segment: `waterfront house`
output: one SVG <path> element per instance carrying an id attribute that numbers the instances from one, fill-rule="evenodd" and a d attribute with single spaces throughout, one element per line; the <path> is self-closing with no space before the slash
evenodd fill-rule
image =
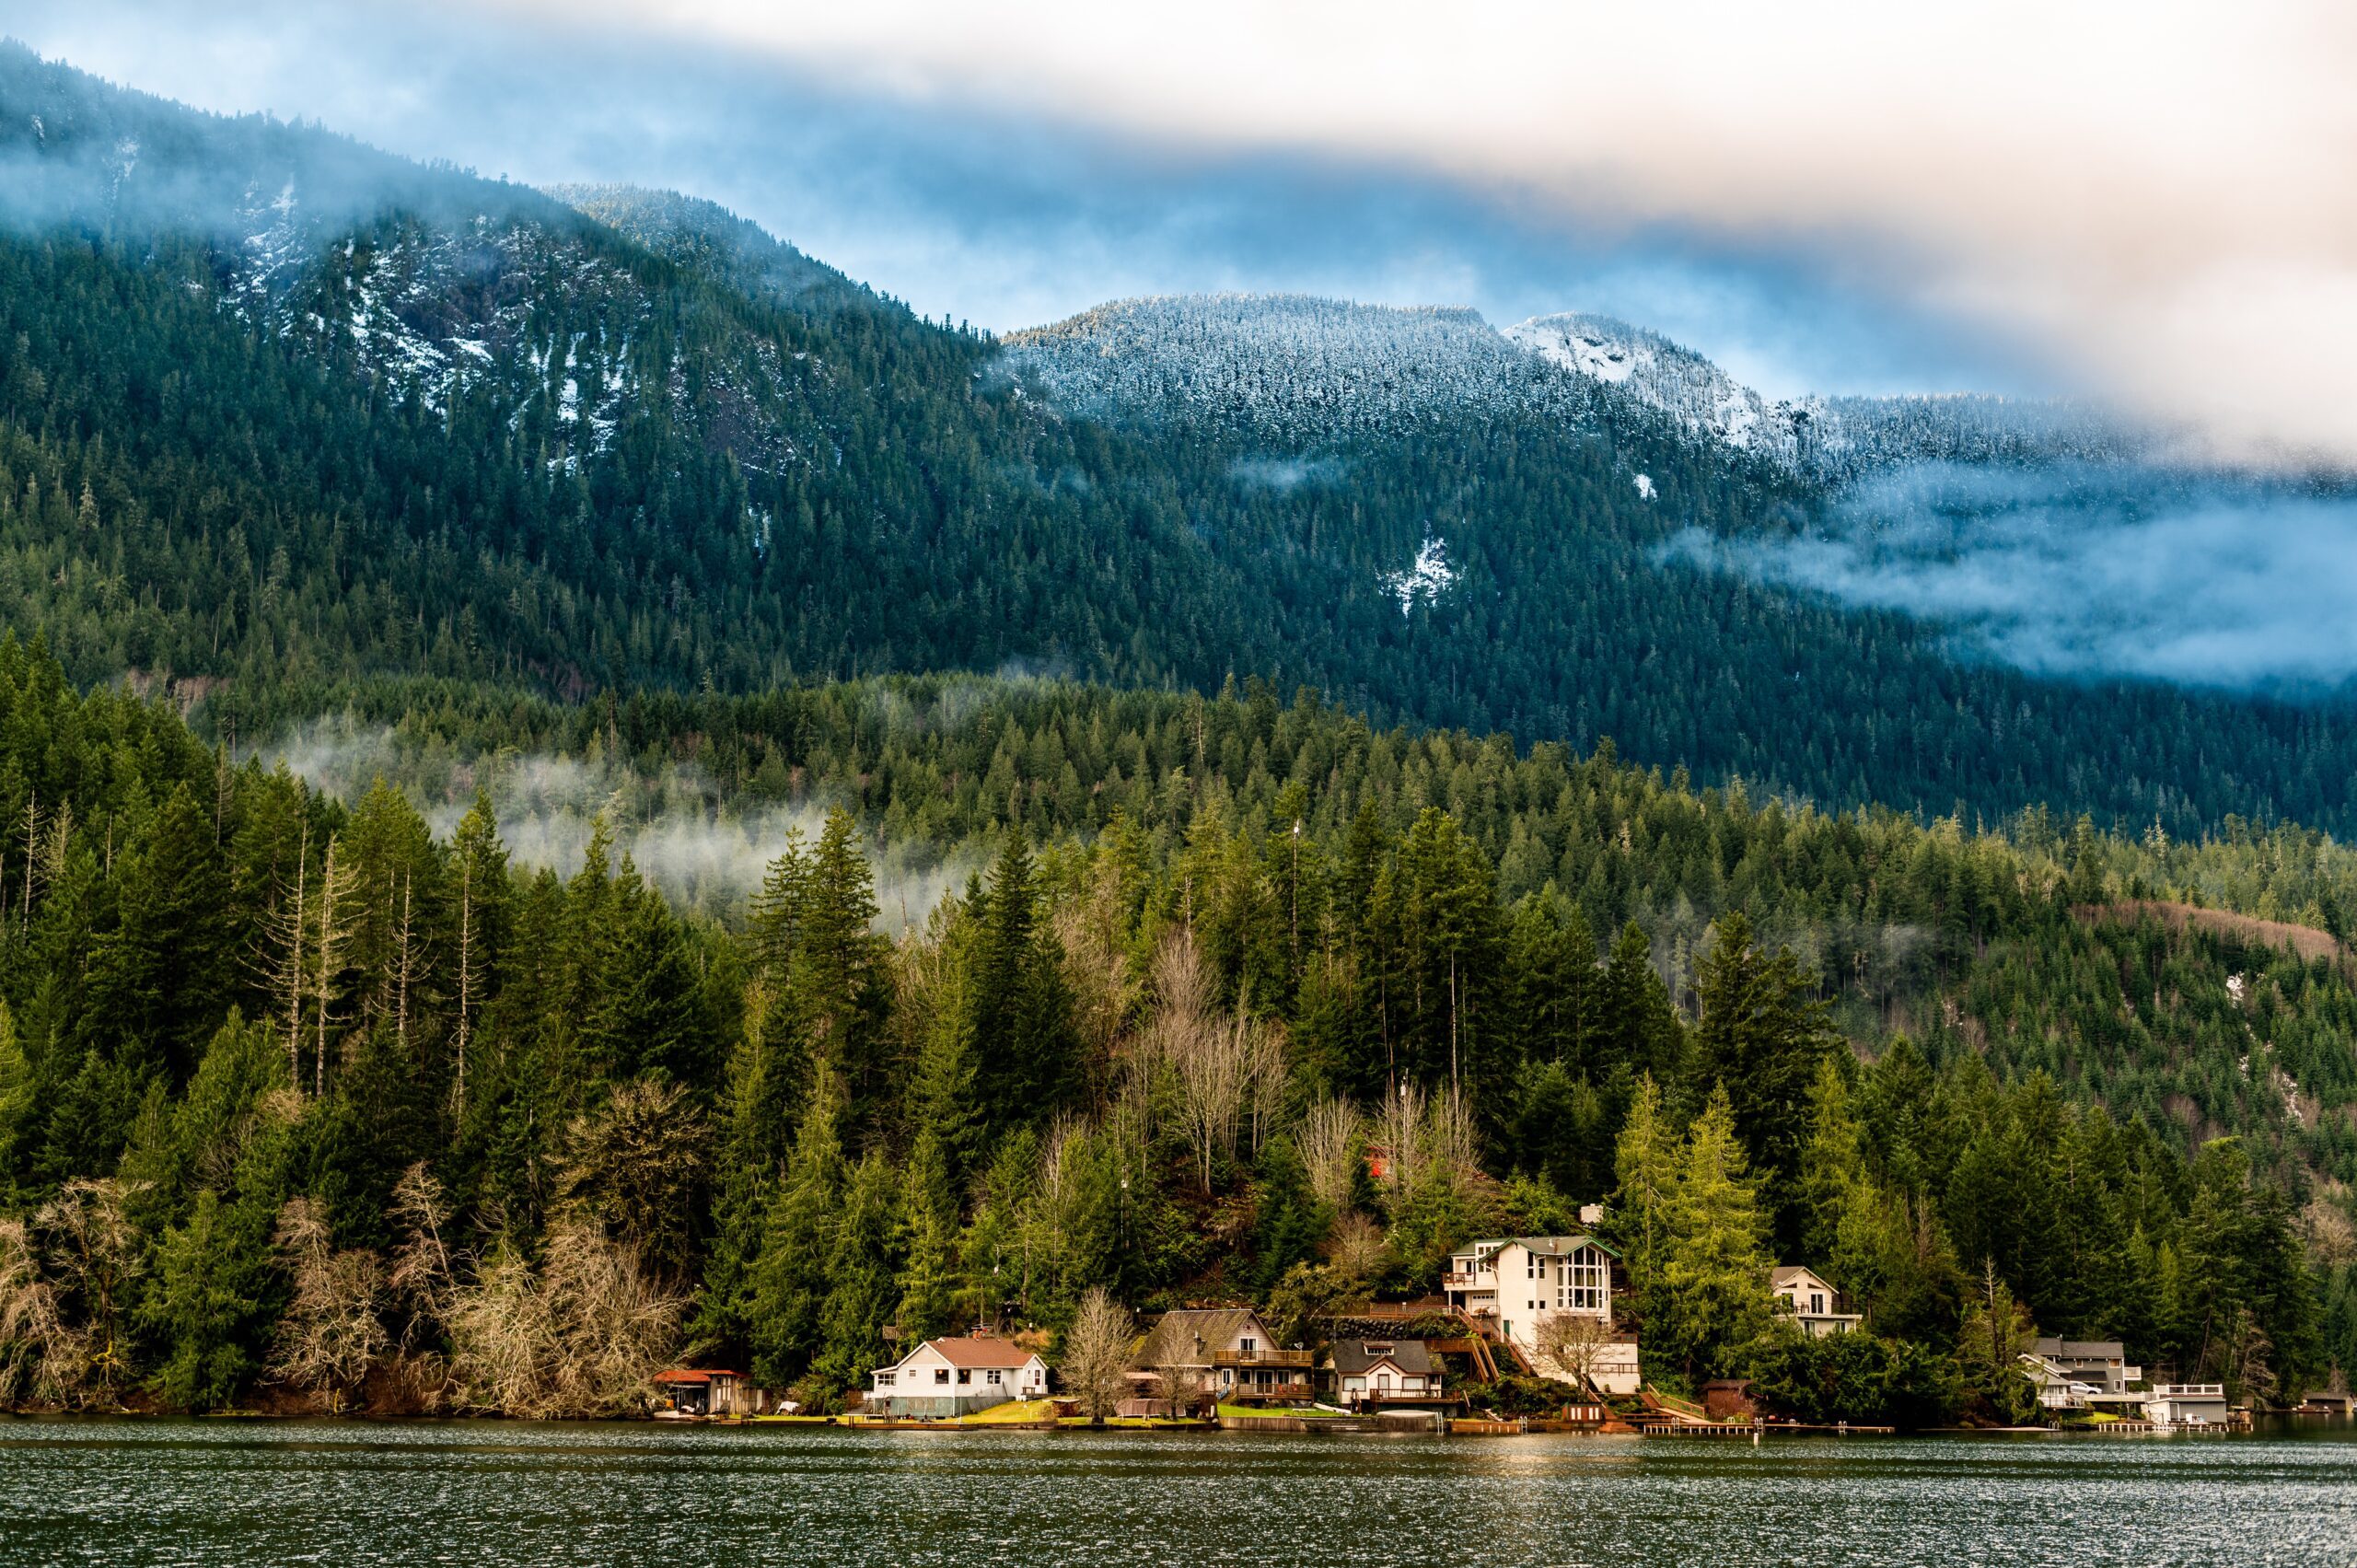
<path id="1" fill-rule="evenodd" d="M 1304 1402 L 1313 1397 L 1311 1353 L 1305 1349 L 1281 1347 L 1255 1312 L 1247 1307 L 1182 1308 L 1165 1313 L 1136 1348 L 1129 1375 L 1134 1400 L 1167 1400 L 1169 1382 L 1190 1383 L 1204 1395 L 1223 1404 Z"/>
<path id="2" fill-rule="evenodd" d="M 1334 1401 L 1354 1409 L 1418 1408 L 1435 1410 L 1453 1407 L 1460 1401 L 1444 1392 L 1444 1369 L 1422 1340 L 1382 1340 L 1353 1339 L 1335 1342 L 1322 1376 Z"/>
<path id="3" fill-rule="evenodd" d="M 679 1417 L 742 1416 L 762 1412 L 763 1400 L 746 1376 L 734 1370 L 674 1368 L 657 1374 L 651 1381 L 667 1406 L 657 1412 Z"/>
<path id="4" fill-rule="evenodd" d="M 2229 1422 L 2229 1411 L 2223 1384 L 2163 1384 L 2154 1386 L 2143 1400 L 2145 1418 L 2160 1426 L 2222 1426 Z"/>
<path id="5" fill-rule="evenodd" d="M 867 1408 L 886 1416 L 928 1418 L 961 1416 L 1014 1400 L 1040 1400 L 1048 1395 L 1048 1368 L 1041 1356 L 1003 1338 L 975 1336 L 941 1338 L 922 1342 L 891 1366 L 876 1369 L 866 1401 Z"/>
<path id="6" fill-rule="evenodd" d="M 2047 1410 L 2107 1410 L 2113 1413 L 2135 1413 L 2145 1402 L 2145 1395 L 2133 1387 L 2143 1382 L 2143 1368 L 2126 1363 L 2120 1341 L 2076 1342 L 2049 1336 L 2037 1340 L 2020 1358 L 2025 1371 L 2037 1388 L 2039 1404 Z"/>
<path id="7" fill-rule="evenodd" d="M 1844 1304 L 1836 1289 L 1824 1277 L 1805 1266 L 1777 1266 L 1771 1270 L 1771 1291 L 1786 1304 L 1803 1333 L 1811 1338 L 1824 1338 L 1862 1327 L 1863 1315 L 1841 1310 Z"/>
<path id="8" fill-rule="evenodd" d="M 1541 1325 L 1554 1317 L 1573 1316 L 1595 1320 L 1607 1334 L 1589 1370 L 1588 1381 L 1608 1394 L 1634 1394 L 1641 1381 L 1635 1336 L 1613 1330 L 1614 1252 L 1592 1236 L 1582 1233 L 1569 1236 L 1510 1237 L 1479 1241 L 1452 1256 L 1442 1283 L 1446 1303 L 1466 1314 L 1486 1335 L 1513 1346 L 1539 1375 L 1574 1382 L 1577 1375 L 1560 1365 L 1545 1365 L 1538 1353 Z"/>

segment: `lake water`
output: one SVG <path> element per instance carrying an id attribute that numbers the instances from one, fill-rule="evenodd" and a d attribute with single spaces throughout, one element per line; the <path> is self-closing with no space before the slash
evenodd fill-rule
<path id="1" fill-rule="evenodd" d="M 832 1562 L 953 1565 L 1090 1563 L 1547 1565 L 1651 1563 L 2357 1563 L 2357 1448 L 2346 1429 L 2240 1437 L 1905 1439 L 1772 1439 L 1759 1447 L 1689 1440 L 1553 1436 L 1493 1439 L 1299 1437 L 1234 1434 L 858 1434 L 824 1429 L 451 1423 L 68 1422 L 0 1421 L 0 1563 L 624 1565 Z"/>

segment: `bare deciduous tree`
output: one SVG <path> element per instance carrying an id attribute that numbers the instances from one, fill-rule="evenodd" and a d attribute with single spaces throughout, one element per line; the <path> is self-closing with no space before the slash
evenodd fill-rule
<path id="1" fill-rule="evenodd" d="M 577 1218 L 552 1225 L 537 1270 L 520 1251 L 504 1247 L 482 1266 L 475 1281 L 452 1292 L 447 1324 L 453 1346 L 452 1374 L 460 1405 L 528 1417 L 594 1416 L 618 1414 L 642 1403 L 651 1391 L 651 1379 L 676 1350 L 688 1297 L 664 1287 L 642 1268 L 633 1247 Z"/>
<path id="2" fill-rule="evenodd" d="M 357 870 L 347 861 L 339 861 L 340 837 L 329 837 L 319 883 L 312 979 L 316 1027 L 313 1094 L 323 1098 L 330 1028 L 335 1021 L 335 1009 L 348 961 L 348 948 L 357 912 L 353 900 L 358 883 Z"/>
<path id="3" fill-rule="evenodd" d="M 1421 1164 L 1427 1099 L 1420 1086 L 1402 1080 L 1386 1098 L 1378 1123 L 1386 1158 L 1383 1173 L 1385 1188 L 1394 1195 L 1411 1190 Z"/>
<path id="4" fill-rule="evenodd" d="M 1182 1132 L 1195 1156 L 1204 1191 L 1212 1191 L 1218 1155 L 1235 1153 L 1248 1105 L 1253 1113 L 1256 1146 L 1283 1094 L 1285 1062 L 1282 1035 L 1240 1009 L 1227 1016 L 1213 1012 L 1212 979 L 1190 933 L 1175 931 L 1156 955 L 1153 979 L 1158 1006 L 1140 1042 L 1140 1060 L 1146 1071 L 1166 1071 L 1175 1090 L 1176 1115 Z"/>
<path id="5" fill-rule="evenodd" d="M 56 1198 L 35 1213 L 34 1227 L 47 1237 L 49 1273 L 58 1283 L 60 1295 L 81 1303 L 83 1324 L 70 1341 L 60 1341 L 59 1349 L 72 1353 L 75 1365 L 61 1363 L 56 1370 L 63 1386 L 76 1394 L 110 1395 L 128 1379 L 131 1368 L 130 1351 L 122 1330 L 128 1287 L 143 1271 L 139 1237 L 127 1213 L 127 1202 L 137 1187 L 118 1179 L 75 1179 L 64 1182 Z"/>
<path id="6" fill-rule="evenodd" d="M 1353 1213 L 1342 1217 L 1334 1227 L 1330 1247 L 1330 1257 L 1334 1269 L 1355 1286 L 1363 1286 L 1383 1272 L 1387 1260 L 1388 1247 L 1381 1228 L 1366 1214 Z"/>
<path id="7" fill-rule="evenodd" d="M 1175 1417 L 1184 1417 L 1195 1414 L 1203 1396 L 1204 1381 L 1202 1368 L 1183 1364 L 1172 1364 L 1155 1367 L 1156 1395 L 1167 1403 L 1168 1413 Z"/>
<path id="8" fill-rule="evenodd" d="M 1298 1144 L 1311 1190 L 1319 1202 L 1340 1214 L 1349 1209 L 1363 1159 L 1360 1140 L 1363 1121 L 1353 1102 L 1346 1098 L 1318 1100 L 1309 1107 L 1299 1128 Z"/>
<path id="9" fill-rule="evenodd" d="M 361 1384 L 389 1342 L 381 1316 L 385 1303 L 383 1272 L 376 1253 L 364 1249 L 334 1250 L 326 1217 L 311 1199 L 298 1196 L 281 1210 L 275 1241 L 286 1261 L 292 1283 L 290 1302 L 280 1322 L 268 1374 L 284 1383 L 339 1396 Z"/>
<path id="10" fill-rule="evenodd" d="M 87 1359 L 81 1337 L 68 1327 L 60 1309 L 57 1288 L 41 1269 L 29 1225 L 21 1219 L 0 1220 L 0 1401 L 70 1402 L 77 1388 L 80 1372 Z"/>
<path id="11" fill-rule="evenodd" d="M 1535 1357 L 1542 1369 L 1552 1366 L 1562 1380 L 1584 1392 L 1593 1392 L 1593 1374 L 1612 1342 L 1612 1330 L 1601 1316 L 1557 1310 L 1541 1317 L 1533 1334 Z"/>
<path id="12" fill-rule="evenodd" d="M 1115 1411 L 1127 1390 L 1127 1374 L 1134 1333 L 1132 1316 L 1100 1285 L 1085 1294 L 1066 1337 L 1059 1373 L 1066 1389 L 1079 1401 L 1083 1413 L 1098 1423 Z"/>

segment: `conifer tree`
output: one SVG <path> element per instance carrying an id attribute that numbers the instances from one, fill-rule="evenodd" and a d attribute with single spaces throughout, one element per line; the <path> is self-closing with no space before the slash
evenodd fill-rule
<path id="1" fill-rule="evenodd" d="M 1825 1010 L 1788 947 L 1770 957 L 1755 945 L 1749 922 L 1738 912 L 1724 916 L 1697 981 L 1701 1017 L 1695 1034 L 1695 1068 L 1701 1082 L 1725 1089 L 1750 1163 L 1773 1190 L 1797 1169 L 1801 1146 L 1808 1133 L 1809 1096 L 1833 1037 Z M 1780 1214 L 1778 1231 L 1787 1241 L 1798 1241 L 1797 1225 Z"/>
<path id="2" fill-rule="evenodd" d="M 783 1185 L 770 1206 L 753 1287 L 752 1342 L 755 1377 L 766 1384 L 784 1388 L 800 1376 L 823 1345 L 822 1312 L 830 1289 L 828 1275 L 845 1179 L 845 1165 L 839 1124 L 843 1104 L 842 1090 L 830 1064 L 822 1058 L 813 1064 L 813 1084 Z"/>
<path id="3" fill-rule="evenodd" d="M 907 1239 L 907 1261 L 896 1318 L 904 1342 L 932 1338 L 952 1328 L 960 1277 L 958 1267 L 958 1214 L 941 1137 L 931 1126 L 920 1129 L 902 1176 L 900 1213 Z"/>
<path id="4" fill-rule="evenodd" d="M 1659 1089 L 1649 1074 L 1640 1077 L 1616 1145 L 1615 1170 L 1618 1185 L 1610 1208 L 1611 1233 L 1623 1249 L 1634 1283 L 1640 1294 L 1650 1293 L 1658 1278 L 1672 1237 L 1673 1211 L 1680 1175 L 1676 1134 L 1666 1117 Z"/>
<path id="5" fill-rule="evenodd" d="M 254 1342 L 271 1256 L 268 1234 L 239 1206 L 225 1205 L 210 1187 L 199 1192 L 186 1222 L 165 1232 L 157 1250 L 155 1281 L 138 1314 L 142 1327 L 159 1347 L 161 1361 L 153 1381 L 157 1393 L 169 1407 L 184 1411 L 210 1410 L 230 1403 L 255 1369 Z"/>
<path id="6" fill-rule="evenodd" d="M 825 1267 L 827 1288 L 820 1322 L 823 1349 L 814 1370 L 834 1393 L 858 1387 L 886 1356 L 882 1329 L 890 1324 L 900 1293 L 895 1286 L 902 1267 L 904 1242 L 900 1218 L 900 1196 L 892 1170 L 880 1153 L 871 1151 L 852 1172 L 843 1192 Z"/>
<path id="7" fill-rule="evenodd" d="M 1648 1354 L 1680 1369 L 1689 1380 L 1715 1372 L 1729 1348 L 1748 1342 L 1768 1320 L 1771 1260 L 1764 1248 L 1766 1230 L 1727 1095 L 1715 1089 L 1689 1131 L 1667 1217 L 1667 1237 L 1645 1319 Z"/>

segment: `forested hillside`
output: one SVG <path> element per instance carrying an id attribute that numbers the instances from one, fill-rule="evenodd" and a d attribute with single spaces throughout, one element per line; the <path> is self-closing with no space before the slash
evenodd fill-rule
<path id="1" fill-rule="evenodd" d="M 198 115 L 0 51 L 0 1400 L 44 1407 L 322 1405 L 564 1413 L 629 1409 L 662 1360 L 712 1356 L 830 1405 L 904 1336 L 986 1319 L 1054 1337 L 1096 1288 L 1133 1307 L 1250 1299 L 1297 1336 L 1366 1296 L 1412 1296 L 1475 1235 L 1560 1229 L 1604 1202 L 1652 1376 L 1674 1386 L 1736 1372 L 1817 1419 L 2017 1419 L 2023 1333 L 2120 1336 L 2137 1360 L 2281 1400 L 2357 1356 L 2350 1181 L 2357 1179 L 2357 889 L 2345 713 L 2142 684 L 2055 684 L 1953 658 L 1932 631 L 1678 563 L 1670 539 L 1789 528 L 1826 499 L 1806 470 L 1728 443 L 1726 389 L 1655 342 L 1650 379 L 1567 369 L 1456 312 L 1181 303 L 1092 316 L 1081 362 L 931 322 L 705 203 L 607 186 L 549 194 L 389 158 L 312 128 Z M 1827 1268 L 1875 1331 L 1813 1349 L 1769 1314 L 1771 1260 Z"/>
<path id="2" fill-rule="evenodd" d="M 2350 1357 L 2351 983 L 2343 957 L 2300 958 L 2191 923 L 2090 921 L 2086 910 L 2132 896 L 2337 909 L 2351 877 L 2346 853 L 2295 835 L 2149 845 L 2026 819 L 2001 835 L 1689 789 L 1612 760 L 1449 733 L 1380 732 L 1316 703 L 938 679 L 468 714 L 457 703 L 389 742 L 418 800 L 380 784 L 347 802 L 204 747 L 167 705 L 73 688 L 45 654 L 8 641 L 0 655 L 0 1365 L 17 1399 L 205 1406 L 299 1395 L 533 1412 L 614 1409 L 685 1345 L 829 1400 L 883 1356 L 885 1325 L 922 1334 L 982 1317 L 1055 1329 L 1095 1284 L 1141 1307 L 1211 1296 L 1257 1300 L 1294 1326 L 1368 1292 L 1426 1290 L 1445 1253 L 1471 1235 L 1562 1226 L 1579 1201 L 1610 1202 L 1655 1375 L 1675 1382 L 1738 1368 L 1814 1388 L 1813 1363 L 1770 1322 L 1755 1270 L 1797 1257 L 1827 1268 L 1874 1317 L 1875 1365 L 1845 1413 L 2007 1414 L 2022 1390 L 2003 1347 L 2023 1329 L 2127 1338 L 2132 1356 L 2282 1398 Z M 579 749 L 714 780 L 724 813 L 772 797 L 834 812 L 772 863 L 758 897 L 678 911 L 610 849 L 635 807 L 622 796 L 569 876 L 511 854 L 488 796 L 440 836 L 421 814 L 533 750 Z M 877 935 L 870 833 L 969 853 L 981 870 L 897 943 Z"/>
<path id="3" fill-rule="evenodd" d="M 1568 377 L 1543 403 L 1445 396 L 1409 429 L 1296 424 L 1283 444 L 1248 424 L 1158 430 L 1060 412 L 976 334 L 933 325 L 700 203 L 603 188 L 569 192 L 578 210 L 521 188 L 388 158 L 314 129 L 196 115 L 9 50 L 0 60 L 0 151 L 16 193 L 0 242 L 0 621 L 44 637 L 80 683 L 130 677 L 197 701 L 209 733 L 251 738 L 339 703 L 350 683 L 405 673 L 497 682 L 564 697 L 640 687 L 750 692 L 787 679 L 1016 665 L 1126 683 L 1205 690 L 1255 673 L 1377 716 L 1591 745 L 1607 734 L 1640 761 L 1848 803 L 2001 817 L 2036 804 L 2192 837 L 2233 815 L 2347 830 L 2353 744 L 2343 713 L 2141 684 L 2056 684 L 1953 658 L 1934 630 L 1684 564 L 1661 548 L 1682 531 L 1778 528 L 1816 503 L 1808 481 L 1691 436 L 1647 400 Z M 1286 351 L 1330 365 L 1335 340 L 1262 343 L 1269 386 L 1302 384 Z"/>

